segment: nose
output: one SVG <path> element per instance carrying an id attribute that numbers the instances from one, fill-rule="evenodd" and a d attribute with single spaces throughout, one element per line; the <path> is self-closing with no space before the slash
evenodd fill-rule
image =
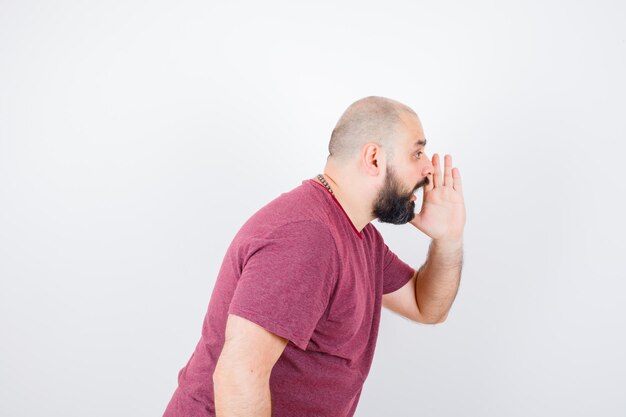
<path id="1" fill-rule="evenodd" d="M 434 172 L 434 168 L 431 161 L 429 159 L 428 162 L 423 168 L 422 171 L 422 176 L 428 176 L 428 175 L 433 173 Z"/>

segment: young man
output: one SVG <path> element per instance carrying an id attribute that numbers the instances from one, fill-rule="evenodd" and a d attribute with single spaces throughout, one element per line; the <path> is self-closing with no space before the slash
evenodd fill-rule
<path id="1" fill-rule="evenodd" d="M 438 154 L 430 160 L 424 150 L 426 142 L 419 118 L 410 108 L 396 101 L 380 97 L 367 97 L 352 104 L 341 117 L 331 135 L 328 160 L 323 173 L 275 199 L 252 216 L 237 233 L 226 254 L 213 290 L 199 343 L 187 364 L 178 374 L 178 386 L 165 412 L 164 417 L 239 416 L 271 417 L 346 417 L 353 416 L 373 358 L 382 306 L 416 322 L 433 324 L 445 321 L 458 289 L 462 265 L 462 241 L 465 222 L 465 209 L 459 170 L 452 167 L 451 156 L 445 155 L 443 175 Z M 388 248 L 379 232 L 370 222 L 376 219 L 395 224 L 411 224 L 432 239 L 426 262 L 416 271 L 401 260 Z M 423 192 L 422 210 L 415 215 L 415 193 L 422 186 Z"/>

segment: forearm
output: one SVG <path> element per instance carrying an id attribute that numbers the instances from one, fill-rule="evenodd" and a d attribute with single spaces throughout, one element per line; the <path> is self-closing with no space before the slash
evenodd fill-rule
<path id="1" fill-rule="evenodd" d="M 227 371 L 216 372 L 213 377 L 214 389 L 214 397 L 216 417 L 271 417 L 271 394 L 269 384 L 269 376 L 256 376 L 246 369 L 231 369 Z"/>
<path id="2" fill-rule="evenodd" d="M 458 240 L 446 241 L 432 240 L 426 262 L 419 270 L 416 283 L 416 298 L 420 314 L 431 323 L 441 322 L 446 316 L 457 294 L 460 281 L 463 259 L 463 245 L 462 238 Z"/>

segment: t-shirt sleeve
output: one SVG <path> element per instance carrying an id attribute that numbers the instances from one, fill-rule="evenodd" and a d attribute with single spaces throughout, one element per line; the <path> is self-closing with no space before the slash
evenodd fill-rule
<path id="1" fill-rule="evenodd" d="M 415 272 L 413 268 L 400 259 L 396 254 L 391 251 L 387 245 L 383 243 L 384 258 L 383 279 L 383 294 L 387 294 L 396 291 L 406 284 L 412 277 Z"/>
<path id="2" fill-rule="evenodd" d="M 249 320 L 275 334 L 288 339 L 301 349 L 305 351 L 312 334 L 327 306 L 338 275 L 338 265 L 337 252 L 333 237 L 323 224 L 313 221 L 301 221 L 282 225 L 263 238 L 255 238 L 248 251 L 228 312 Z"/>

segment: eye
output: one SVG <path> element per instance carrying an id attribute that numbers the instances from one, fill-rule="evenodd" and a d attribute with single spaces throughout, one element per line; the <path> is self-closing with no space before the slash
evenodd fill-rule
<path id="1" fill-rule="evenodd" d="M 416 157 L 419 159 L 421 155 L 423 152 L 424 151 L 418 151 L 416 152 L 415 153 Z"/>

